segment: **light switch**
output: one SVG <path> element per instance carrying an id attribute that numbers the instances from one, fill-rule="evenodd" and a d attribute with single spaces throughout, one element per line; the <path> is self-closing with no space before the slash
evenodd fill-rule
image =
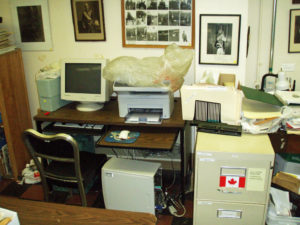
<path id="1" fill-rule="evenodd" d="M 284 72 L 291 72 L 295 71 L 295 64 L 293 63 L 289 63 L 291 64 L 282 64 L 281 67 Z"/>

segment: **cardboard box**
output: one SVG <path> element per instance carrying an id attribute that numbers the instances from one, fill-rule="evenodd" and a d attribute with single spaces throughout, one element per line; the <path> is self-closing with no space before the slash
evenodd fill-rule
<path id="1" fill-rule="evenodd" d="M 231 86 L 235 87 L 236 83 L 236 81 L 235 74 L 224 74 L 220 73 L 219 76 L 218 85 L 227 86 Z"/>
<path id="2" fill-rule="evenodd" d="M 194 120 L 196 112 L 196 102 L 198 101 L 212 103 L 216 103 L 220 104 L 221 112 L 221 123 L 225 123 L 231 125 L 239 125 L 240 121 L 241 110 L 242 102 L 242 92 L 232 87 L 226 87 L 218 85 L 202 84 L 195 84 L 193 85 L 183 85 L 180 90 L 181 94 L 182 111 L 182 115 L 184 120 Z"/>

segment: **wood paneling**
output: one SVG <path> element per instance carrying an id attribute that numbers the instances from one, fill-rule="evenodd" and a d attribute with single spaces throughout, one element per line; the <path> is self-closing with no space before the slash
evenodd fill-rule
<path id="1" fill-rule="evenodd" d="M 5 134 L 8 147 L 11 165 L 14 179 L 15 178 L 22 173 L 20 172 L 25 168 L 25 164 L 29 161 L 29 156 L 22 140 L 22 132 L 28 128 L 32 128 L 32 124 L 31 119 L 27 94 L 27 91 L 22 58 L 22 53 L 20 49 L 0 55 L 0 105 Z"/>

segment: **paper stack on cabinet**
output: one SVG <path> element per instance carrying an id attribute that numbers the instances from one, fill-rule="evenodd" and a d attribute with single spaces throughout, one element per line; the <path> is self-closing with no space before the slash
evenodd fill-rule
<path id="1" fill-rule="evenodd" d="M 244 117 L 251 119 L 267 119 L 281 116 L 281 107 L 279 106 L 269 104 L 256 101 L 244 98 L 243 100 L 242 109 L 242 110 Z"/>
<path id="2" fill-rule="evenodd" d="M 0 54 L 7 53 L 5 52 L 13 51 L 16 47 L 15 45 L 11 45 L 10 43 L 9 36 L 12 34 L 3 29 L 0 29 Z"/>
<path id="3" fill-rule="evenodd" d="M 286 105 L 299 105 L 300 107 L 300 91 L 276 91 L 275 94 L 276 97 L 282 102 Z"/>

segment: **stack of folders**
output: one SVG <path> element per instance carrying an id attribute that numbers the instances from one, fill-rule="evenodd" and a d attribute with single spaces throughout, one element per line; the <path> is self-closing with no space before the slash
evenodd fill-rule
<path id="1" fill-rule="evenodd" d="M 252 119 L 256 119 L 255 124 L 263 124 L 271 121 L 281 116 L 281 107 L 279 106 L 265 103 L 256 101 L 249 99 L 245 98 L 243 99 L 242 108 L 243 115 L 245 118 Z"/>
<path id="2" fill-rule="evenodd" d="M 5 52 L 13 51 L 16 47 L 15 45 L 11 45 L 10 42 L 9 38 L 11 34 L 12 33 L 10 33 L 5 30 L 0 28 L 0 54 L 7 53 Z"/>

